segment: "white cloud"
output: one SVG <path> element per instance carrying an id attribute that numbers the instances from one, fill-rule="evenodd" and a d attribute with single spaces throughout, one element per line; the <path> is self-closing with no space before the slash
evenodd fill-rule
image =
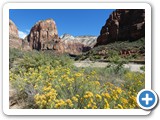
<path id="1" fill-rule="evenodd" d="M 27 35 L 27 33 L 22 31 L 18 31 L 19 37 L 24 39 Z"/>
<path id="2" fill-rule="evenodd" d="M 26 32 L 29 33 L 31 31 L 28 29 L 26 29 Z"/>

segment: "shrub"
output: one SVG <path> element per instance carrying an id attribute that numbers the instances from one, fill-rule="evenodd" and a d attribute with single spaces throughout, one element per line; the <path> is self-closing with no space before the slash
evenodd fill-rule
<path id="1" fill-rule="evenodd" d="M 13 62 L 17 59 L 19 59 L 23 57 L 24 53 L 21 51 L 17 49 L 13 48 L 9 48 L 9 68 L 11 69 L 13 66 Z"/>
<path id="2" fill-rule="evenodd" d="M 145 71 L 145 66 L 143 66 L 139 68 L 141 69 L 139 70 Z"/>
<path id="3" fill-rule="evenodd" d="M 24 58 L 18 67 L 18 71 L 10 70 L 10 81 L 17 90 L 19 96 L 27 101 L 30 108 L 51 109 L 111 109 L 121 109 L 138 108 L 136 101 L 136 97 L 138 92 L 144 87 L 144 73 L 137 73 L 126 71 L 122 69 L 122 71 L 115 72 L 114 67 L 110 67 L 102 69 L 94 68 L 77 68 L 72 65 L 72 61 L 66 56 L 50 56 L 50 54 L 46 54 L 36 52 L 32 54 L 28 53 L 22 58 Z M 110 78 L 115 79 L 119 78 L 123 81 L 118 83 L 120 84 L 111 83 Z"/>

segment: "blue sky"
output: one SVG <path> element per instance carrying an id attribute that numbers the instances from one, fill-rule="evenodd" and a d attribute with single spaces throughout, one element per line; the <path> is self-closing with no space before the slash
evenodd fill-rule
<path id="1" fill-rule="evenodd" d="M 10 19 L 15 23 L 18 28 L 20 37 L 23 38 L 28 34 L 29 34 L 30 29 L 32 28 L 37 21 L 46 19 L 51 18 L 55 20 L 58 31 L 59 36 L 66 33 L 70 34 L 74 36 L 85 35 L 93 35 L 98 36 L 102 27 L 105 23 L 107 19 L 112 12 L 114 10 L 110 9 L 97 9 L 99 10 L 92 9 L 86 10 L 88 9 L 72 9 L 74 10 L 68 9 L 12 9 L 8 12 L 10 12 Z"/>

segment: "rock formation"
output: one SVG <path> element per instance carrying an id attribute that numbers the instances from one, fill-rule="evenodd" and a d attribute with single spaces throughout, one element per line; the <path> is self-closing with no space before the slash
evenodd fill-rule
<path id="1" fill-rule="evenodd" d="M 85 46 L 87 46 L 91 48 L 93 48 L 97 41 L 95 40 L 97 40 L 97 36 L 89 36 L 85 35 L 87 36 L 77 36 L 76 35 L 75 40 L 81 43 Z"/>
<path id="2" fill-rule="evenodd" d="M 88 35 L 84 36 L 77 36 L 75 37 L 69 34 L 65 34 L 60 37 L 62 41 L 68 42 L 69 41 L 73 41 L 78 42 L 84 44 L 84 46 L 87 46 L 93 48 L 96 43 L 97 37 L 95 36 L 86 36 Z"/>
<path id="3" fill-rule="evenodd" d="M 75 41 L 67 41 L 69 42 L 63 41 L 62 40 L 60 41 L 54 45 L 54 50 L 55 50 L 60 53 L 68 53 L 73 55 L 77 55 L 81 54 L 83 49 L 85 46 L 82 44 Z"/>
<path id="4" fill-rule="evenodd" d="M 107 44 L 116 41 L 124 41 L 128 40 L 133 41 L 145 36 L 145 10 L 143 9 L 117 9 L 110 15 L 105 24 L 102 28 L 100 34 L 101 35 L 97 38 L 97 42 L 96 46 L 99 45 Z"/>
<path id="5" fill-rule="evenodd" d="M 75 39 L 75 37 L 69 34 L 64 34 L 59 37 L 64 41 L 70 41 Z"/>
<path id="6" fill-rule="evenodd" d="M 52 19 L 46 19 L 48 20 L 43 20 L 36 23 L 32 28 L 29 35 L 27 37 L 29 44 L 32 49 L 42 50 L 43 49 L 53 49 L 53 44 L 50 43 L 54 42 L 59 39 L 58 36 L 58 34 L 55 21 Z"/>
<path id="7" fill-rule="evenodd" d="M 85 52 L 89 50 L 94 47 L 94 46 L 96 43 L 96 41 L 97 37 L 93 36 L 79 36 L 75 37 L 69 34 L 65 34 L 60 37 L 61 39 L 54 45 L 54 49 L 62 53 L 68 53 L 76 55 L 81 54 L 83 52 Z"/>
<path id="8" fill-rule="evenodd" d="M 31 50 L 27 41 L 22 40 L 24 39 L 19 38 L 18 31 L 18 29 L 12 20 L 9 20 L 9 47 L 18 49 L 27 50 Z"/>
<path id="9" fill-rule="evenodd" d="M 41 50 L 54 50 L 60 53 L 81 54 L 80 53 L 83 51 L 89 50 L 91 48 L 96 44 L 96 37 L 92 36 L 84 36 L 74 37 L 68 34 L 66 34 L 62 35 L 59 39 L 58 34 L 58 30 L 57 30 L 55 21 L 52 19 L 48 19 L 46 20 L 37 22 L 32 28 L 29 35 L 25 38 L 25 41 L 28 41 L 30 46 L 32 49 Z"/>
<path id="10" fill-rule="evenodd" d="M 42 20 L 37 22 L 31 29 L 29 35 L 26 36 L 23 40 L 18 37 L 18 30 L 14 24 L 11 25 L 11 30 L 10 30 L 12 34 L 10 35 L 15 36 L 16 39 L 17 37 L 17 41 L 13 40 L 14 43 L 11 43 L 10 47 L 11 46 L 16 42 L 18 42 L 17 45 L 25 50 L 29 49 L 44 50 L 54 50 L 59 52 L 60 53 L 67 53 L 76 55 L 89 50 L 95 46 L 97 37 L 93 36 L 80 36 L 74 37 L 68 34 L 66 34 L 62 35 L 59 39 L 58 32 L 58 30 L 57 30 L 55 21 L 53 19 L 49 19 L 45 20 Z"/>
<path id="11" fill-rule="evenodd" d="M 9 37 L 12 38 L 19 38 L 18 31 L 18 29 L 15 24 L 12 20 L 9 20 Z"/>
<path id="12" fill-rule="evenodd" d="M 15 48 L 20 49 L 22 45 L 22 40 L 19 38 L 18 33 L 18 29 L 12 20 L 9 20 L 9 45 L 11 48 Z"/>

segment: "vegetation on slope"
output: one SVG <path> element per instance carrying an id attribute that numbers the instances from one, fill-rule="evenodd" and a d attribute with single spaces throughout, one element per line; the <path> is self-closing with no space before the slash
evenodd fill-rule
<path id="1" fill-rule="evenodd" d="M 115 61 L 119 60 L 124 61 L 144 61 L 145 49 L 145 38 L 142 38 L 136 41 L 131 42 L 127 41 L 121 42 L 123 41 L 117 41 L 119 42 L 112 43 L 105 45 L 98 46 L 85 53 L 84 53 L 81 55 L 76 57 L 75 60 L 83 60 L 88 59 L 92 61 Z"/>

